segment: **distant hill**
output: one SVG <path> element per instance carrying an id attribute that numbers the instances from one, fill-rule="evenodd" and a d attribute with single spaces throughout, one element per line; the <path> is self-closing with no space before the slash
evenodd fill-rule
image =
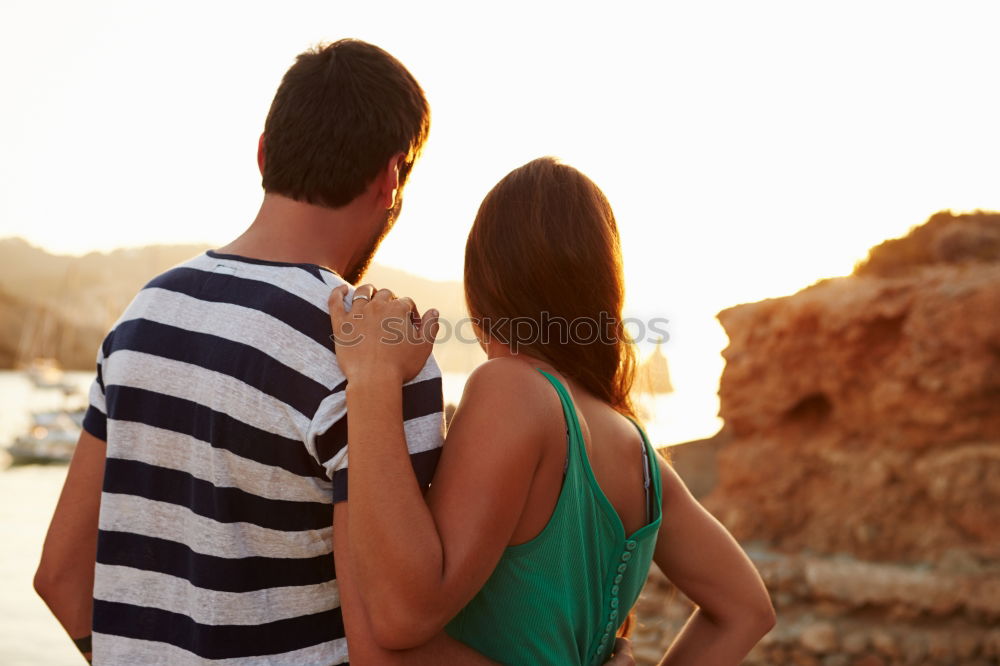
<path id="1" fill-rule="evenodd" d="M 21 238 L 7 238 L 0 241 L 0 289 L 29 305 L 52 308 L 59 316 L 70 318 L 79 325 L 92 325 L 104 328 L 110 326 L 139 289 L 152 277 L 166 269 L 204 250 L 201 245 L 161 245 L 115 250 L 109 253 L 90 253 L 80 257 L 52 254 L 31 245 Z"/>
<path id="2" fill-rule="evenodd" d="M 19 360 L 23 362 L 21 346 L 30 347 L 35 356 L 56 357 L 65 368 L 88 369 L 93 368 L 98 345 L 102 339 L 105 331 L 103 327 L 78 321 L 60 313 L 59 309 L 45 304 L 23 300 L 0 289 L 0 368 L 12 368 Z"/>
<path id="3" fill-rule="evenodd" d="M 157 245 L 115 250 L 108 253 L 93 252 L 81 257 L 51 254 L 19 238 L 0 239 L 0 367 L 14 367 L 25 334 L 36 338 L 44 328 L 44 340 L 33 340 L 35 353 L 54 356 L 67 368 L 91 370 L 97 349 L 106 332 L 142 286 L 161 272 L 207 249 L 205 245 Z M 421 309 L 436 307 L 449 322 L 466 316 L 461 283 L 426 280 L 396 269 L 373 264 L 365 280 L 412 297 Z M 443 370 L 461 372 L 470 370 L 484 357 L 476 344 L 459 344 L 453 340 L 437 346 L 436 355 Z"/>

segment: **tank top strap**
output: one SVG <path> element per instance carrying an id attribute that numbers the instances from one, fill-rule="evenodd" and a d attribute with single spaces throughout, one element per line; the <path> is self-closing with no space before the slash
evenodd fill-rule
<path id="1" fill-rule="evenodd" d="M 588 480 L 595 501 L 603 505 L 606 512 L 620 522 L 618 515 L 597 482 L 585 449 L 584 439 L 574 403 L 568 389 L 560 379 L 540 368 L 536 368 L 552 384 L 560 398 L 568 434 L 568 451 L 564 476 L 580 474 L 579 478 Z M 662 513 L 662 495 L 660 471 L 656 459 L 656 454 L 642 426 L 633 418 L 627 416 L 639 432 L 641 438 L 646 515 L 645 526 L 657 522 Z"/>
<path id="2" fill-rule="evenodd" d="M 638 421 L 630 416 L 626 416 L 633 424 L 640 434 L 643 451 L 643 475 L 646 498 L 646 523 L 648 524 L 656 520 L 660 516 L 662 499 L 662 483 L 659 466 L 657 462 L 655 451 L 649 441 L 646 433 Z"/>
<path id="3" fill-rule="evenodd" d="M 558 378 L 542 369 L 536 368 L 549 382 L 555 389 L 560 399 L 564 415 L 567 433 L 568 447 L 568 452 L 564 474 L 568 473 L 571 466 L 571 460 L 581 461 L 579 456 L 586 455 L 583 451 L 584 441 L 581 427 L 577 415 L 575 406 L 567 388 Z"/>

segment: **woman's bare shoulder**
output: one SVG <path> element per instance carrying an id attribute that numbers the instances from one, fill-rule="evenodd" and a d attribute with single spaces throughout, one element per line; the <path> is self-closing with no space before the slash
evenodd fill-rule
<path id="1" fill-rule="evenodd" d="M 508 418 L 513 415 L 526 427 L 532 426 L 543 427 L 549 417 L 562 417 L 558 396 L 547 380 L 529 361 L 511 357 L 501 357 L 488 360 L 476 368 L 470 375 L 467 381 L 459 410 L 472 411 L 488 411 L 494 415 Z"/>
<path id="2" fill-rule="evenodd" d="M 466 385 L 466 391 L 473 390 L 480 392 L 493 393 L 515 389 L 514 394 L 522 397 L 526 394 L 537 394 L 543 391 L 549 384 L 543 375 L 534 367 L 530 361 L 514 357 L 498 357 L 486 361 L 477 367 L 470 375 Z"/>

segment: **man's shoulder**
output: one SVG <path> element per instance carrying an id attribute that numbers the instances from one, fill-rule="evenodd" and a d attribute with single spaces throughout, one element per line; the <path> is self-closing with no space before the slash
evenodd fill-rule
<path id="1" fill-rule="evenodd" d="M 143 288 L 165 280 L 175 279 L 191 270 L 207 270 L 212 264 L 211 260 L 207 252 L 200 252 L 162 271 L 148 281 Z"/>
<path id="2" fill-rule="evenodd" d="M 208 251 L 176 265 L 152 278 L 136 295 L 112 328 L 110 337 L 118 337 L 132 331 L 145 335 L 155 328 L 172 339 L 190 338 L 189 342 L 203 348 L 210 342 L 217 346 L 225 341 L 256 348 L 303 372 L 302 363 L 315 368 L 327 368 L 333 353 L 328 307 L 328 299 L 331 288 L 344 281 L 335 274 L 324 270 L 304 270 L 294 265 L 275 265 L 231 259 Z"/>
<path id="3" fill-rule="evenodd" d="M 238 293 L 259 293 L 263 291 L 275 291 L 271 287 L 298 297 L 314 305 L 325 305 L 331 289 L 346 283 L 339 275 L 325 268 L 308 264 L 282 264 L 219 254 L 209 250 L 193 257 L 166 270 L 147 282 L 143 289 L 181 287 L 188 283 L 198 283 L 210 295 L 213 289 L 225 287 L 234 297 Z"/>
<path id="4" fill-rule="evenodd" d="M 197 302 L 241 307 L 248 310 L 265 312 L 279 319 L 287 319 L 291 325 L 300 325 L 308 319 L 314 329 L 320 321 L 328 328 L 328 300 L 331 289 L 346 282 L 337 274 L 317 266 L 305 265 L 282 265 L 265 262 L 253 262 L 207 251 L 165 270 L 148 281 L 138 292 L 117 323 L 127 320 L 149 308 L 151 303 L 179 302 L 185 299 L 193 306 Z"/>

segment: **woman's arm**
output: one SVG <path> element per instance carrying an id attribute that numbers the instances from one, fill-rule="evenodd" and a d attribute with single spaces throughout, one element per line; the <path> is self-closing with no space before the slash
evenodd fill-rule
<path id="1" fill-rule="evenodd" d="M 740 664 L 752 647 L 775 625 L 775 614 L 767 591 L 756 569 L 732 536 L 690 493 L 672 467 L 658 457 L 662 481 L 662 507 L 663 519 L 654 556 L 655 561 L 666 577 L 698 606 L 661 661 L 661 666 L 726 666 Z"/>
<path id="2" fill-rule="evenodd" d="M 479 368 L 470 378 L 455 418 L 426 502 L 422 496 L 409 462 L 403 434 L 399 384 L 374 380 L 359 380 L 348 387 L 350 462 L 350 545 L 359 585 L 380 644 L 398 649 L 420 644 L 439 631 L 483 586 L 508 544 L 521 515 L 540 456 L 538 441 L 533 441 L 531 405 L 522 404 L 511 363 L 492 361 Z"/>
<path id="3" fill-rule="evenodd" d="M 419 647 L 406 650 L 389 650 L 378 644 L 373 635 L 371 622 L 354 582 L 354 569 L 349 544 L 349 511 L 346 503 L 337 503 L 334 510 L 334 547 L 340 604 L 350 652 L 350 662 L 356 666 L 437 666 L 441 664 L 460 666 L 498 666 L 495 662 L 441 632 Z"/>
<path id="4" fill-rule="evenodd" d="M 348 379 L 347 394 L 350 485 L 348 505 L 349 543 L 356 583 L 369 614 L 375 639 L 385 648 L 402 649 L 419 645 L 436 635 L 485 583 L 510 540 L 525 504 L 542 451 L 539 433 L 545 401 L 525 390 L 523 373 L 531 371 L 524 363 L 502 359 L 485 363 L 470 376 L 426 503 L 415 478 L 407 453 L 403 427 L 401 385 L 421 367 L 430 352 L 430 342 L 385 342 L 383 321 L 406 321 L 412 305 L 379 292 L 370 303 L 358 302 L 349 314 L 344 312 L 341 293 L 335 290 L 330 303 L 336 332 L 346 320 L 352 323 L 353 344 L 338 345 L 338 362 Z"/>

